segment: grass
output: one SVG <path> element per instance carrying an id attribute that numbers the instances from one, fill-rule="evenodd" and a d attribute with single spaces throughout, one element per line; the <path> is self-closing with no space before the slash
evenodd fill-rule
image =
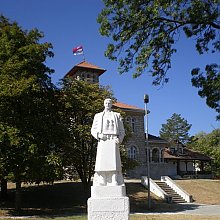
<path id="1" fill-rule="evenodd" d="M 76 219 L 87 220 L 87 200 L 90 196 L 90 192 L 84 193 L 82 182 L 59 182 L 52 185 L 23 185 L 22 190 L 22 207 L 23 207 L 21 215 L 32 216 L 32 220 L 36 219 L 38 220 L 45 219 L 45 215 L 47 220 L 53 219 L 58 220 L 62 219 L 69 220 L 74 220 Z M 178 180 L 177 183 L 185 190 L 191 194 L 197 203 L 208 204 L 220 204 L 220 180 L 197 180 Z M 147 195 L 147 191 L 140 183 L 128 182 L 126 185 L 127 194 L 130 200 L 130 209 L 131 213 L 144 213 L 148 212 Z M 178 215 L 173 215 L 166 214 L 162 215 L 131 215 L 131 220 L 175 220 L 184 220 L 188 219 L 193 220 L 202 219 L 209 219 L 216 220 L 220 218 L 214 216 Z M 151 194 L 151 204 L 152 208 L 150 212 L 172 212 L 183 210 L 183 206 L 179 204 L 169 204 L 165 203 L 159 198 Z M 4 203 L 2 202 L 0 207 L 0 216 L 16 216 L 14 209 L 14 200 L 15 192 L 13 184 L 9 184 L 9 195 L 8 200 Z M 196 204 L 192 207 L 196 208 Z M 37 215 L 37 218 L 33 217 Z"/>
<path id="2" fill-rule="evenodd" d="M 176 180 L 176 183 L 182 187 L 182 188 L 190 194 L 193 195 L 194 202 L 202 204 L 219 205 L 220 205 L 220 180 L 200 179 L 190 179 L 188 180 Z"/>
<path id="3" fill-rule="evenodd" d="M 130 215 L 130 220 L 219 220 L 219 216 L 206 216 L 196 215 L 198 216 L 192 215 Z M 87 220 L 87 216 L 85 215 L 83 216 L 74 216 L 62 217 L 58 217 L 34 218 L 36 217 L 29 218 L 25 218 L 25 220 L 63 220 L 61 219 L 70 220 Z M 4 218 L 4 220 L 12 220 L 9 218 Z M 12 218 L 15 219 L 17 218 Z"/>
<path id="4" fill-rule="evenodd" d="M 219 220 L 219 216 L 209 216 L 193 215 L 133 215 L 135 216 L 131 216 L 131 220 Z"/>

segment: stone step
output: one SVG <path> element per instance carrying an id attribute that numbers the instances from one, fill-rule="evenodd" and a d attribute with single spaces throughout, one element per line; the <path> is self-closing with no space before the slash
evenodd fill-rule
<path id="1" fill-rule="evenodd" d="M 170 187 L 164 182 L 158 181 L 156 181 L 156 184 L 162 189 L 170 196 L 172 197 L 172 202 L 175 203 L 185 203 L 186 201 L 178 194 Z"/>
<path id="2" fill-rule="evenodd" d="M 186 201 L 182 199 L 173 199 L 172 202 L 175 203 L 186 203 Z"/>

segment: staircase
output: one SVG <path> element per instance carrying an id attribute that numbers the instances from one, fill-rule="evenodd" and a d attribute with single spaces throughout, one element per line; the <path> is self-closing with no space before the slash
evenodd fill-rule
<path id="1" fill-rule="evenodd" d="M 186 203 L 186 201 L 178 194 L 170 187 L 164 182 L 159 181 L 155 181 L 158 186 L 165 191 L 168 195 L 172 197 L 172 203 Z"/>

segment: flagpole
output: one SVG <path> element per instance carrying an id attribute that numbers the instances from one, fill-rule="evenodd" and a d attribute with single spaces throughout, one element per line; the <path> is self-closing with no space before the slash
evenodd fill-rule
<path id="1" fill-rule="evenodd" d="M 73 54 L 76 55 L 83 55 L 83 61 L 85 61 L 85 57 L 83 47 L 82 46 L 78 46 L 78 47 L 73 48 Z"/>
<path id="2" fill-rule="evenodd" d="M 82 53 L 83 57 L 83 61 L 85 61 L 84 48 L 83 51 L 83 55 Z"/>

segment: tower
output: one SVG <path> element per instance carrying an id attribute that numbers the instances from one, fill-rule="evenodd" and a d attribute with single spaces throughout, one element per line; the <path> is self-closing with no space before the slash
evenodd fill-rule
<path id="1" fill-rule="evenodd" d="M 83 61 L 73 67 L 64 77 L 66 78 L 70 77 L 75 79 L 82 80 L 89 83 L 99 83 L 99 76 L 103 74 L 106 70 L 89 63 L 85 61 Z"/>

